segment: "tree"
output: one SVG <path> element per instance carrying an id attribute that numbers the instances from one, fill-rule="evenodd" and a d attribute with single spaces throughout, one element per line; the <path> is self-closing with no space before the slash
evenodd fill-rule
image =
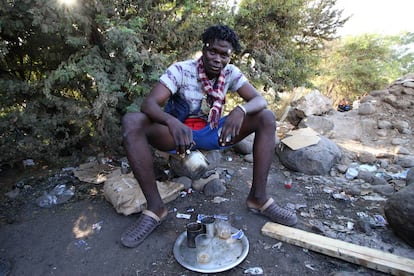
<path id="1" fill-rule="evenodd" d="M 200 34 L 208 25 L 221 23 L 233 26 L 246 44 L 241 56 L 235 57 L 234 62 L 243 67 L 259 88 L 279 90 L 306 82 L 320 44 L 333 35 L 335 28 L 343 22 L 337 19 L 340 14 L 333 10 L 334 0 L 243 1 L 238 10 L 236 4 L 225 1 L 197 0 L 147 0 L 77 0 L 73 6 L 64 5 L 57 0 L 0 0 L 0 64 L 0 91 L 2 99 L 0 106 L 0 148 L 3 154 L 0 158 L 0 163 L 13 163 L 26 158 L 56 162 L 63 158 L 77 159 L 86 154 L 94 154 L 98 151 L 108 154 L 122 154 L 120 119 L 125 112 L 139 109 L 141 100 L 166 67 L 177 59 L 192 57 L 200 48 Z"/>
<path id="2" fill-rule="evenodd" d="M 325 50 L 322 61 L 320 65 L 320 72 L 314 80 L 315 85 L 327 96 L 337 100 L 343 98 L 356 99 L 373 90 L 381 89 L 399 77 L 412 71 L 414 53 L 410 51 L 408 46 L 413 40 L 413 34 L 408 33 L 397 36 L 382 36 L 374 34 L 366 34 L 359 36 L 352 36 L 332 42 Z"/>

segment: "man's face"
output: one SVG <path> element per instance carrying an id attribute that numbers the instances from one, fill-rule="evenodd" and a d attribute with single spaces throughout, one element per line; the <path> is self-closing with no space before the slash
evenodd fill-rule
<path id="1" fill-rule="evenodd" d="M 233 49 L 231 43 L 227 41 L 223 40 L 216 40 L 211 43 L 207 43 L 203 48 L 203 59 L 204 69 L 206 73 L 207 77 L 211 79 L 217 77 L 222 69 L 229 63 Z"/>

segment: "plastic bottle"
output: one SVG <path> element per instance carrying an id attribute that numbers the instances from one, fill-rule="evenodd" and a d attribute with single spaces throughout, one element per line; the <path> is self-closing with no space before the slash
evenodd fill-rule
<path id="1" fill-rule="evenodd" d="M 49 208 L 55 205 L 64 203 L 68 201 L 69 199 L 73 197 L 74 193 L 74 187 L 66 188 L 66 185 L 63 184 L 55 186 L 49 193 L 46 192 L 36 200 L 36 201 L 38 205 L 39 206 L 43 208 Z"/>
<path id="2" fill-rule="evenodd" d="M 43 208 L 48 208 L 52 207 L 52 206 L 57 204 L 57 200 L 56 196 L 48 194 L 47 192 L 44 192 L 44 194 L 38 198 L 37 199 L 36 201 L 38 205 L 39 206 Z"/>

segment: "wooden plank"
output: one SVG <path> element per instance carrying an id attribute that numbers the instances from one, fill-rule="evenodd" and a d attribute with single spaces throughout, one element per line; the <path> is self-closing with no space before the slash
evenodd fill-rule
<path id="1" fill-rule="evenodd" d="M 400 256 L 374 249 L 349 243 L 331 238 L 308 232 L 298 229 L 270 222 L 267 222 L 262 228 L 262 233 L 273 238 L 299 246 L 324 254 L 373 269 L 394 275 L 414 275 L 414 260 Z"/>

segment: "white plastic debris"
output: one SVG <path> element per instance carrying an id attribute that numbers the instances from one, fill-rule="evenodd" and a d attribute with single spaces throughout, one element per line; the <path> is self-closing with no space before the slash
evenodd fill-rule
<path id="1" fill-rule="evenodd" d="M 92 225 L 92 229 L 98 232 L 102 229 L 103 223 L 103 221 L 98 221 L 100 222 L 95 223 Z"/>
<path id="2" fill-rule="evenodd" d="M 281 243 L 283 242 L 279 242 L 273 245 L 272 246 L 273 250 L 275 248 L 279 250 L 280 250 L 283 244 Z"/>
<path id="3" fill-rule="evenodd" d="M 190 219 L 191 218 L 191 214 L 189 214 L 177 213 L 176 216 L 177 218 Z"/>
<path id="4" fill-rule="evenodd" d="M 244 274 L 255 275 L 262 275 L 263 273 L 263 269 L 259 267 L 253 267 L 249 268 L 245 270 L 244 269 Z"/>
<path id="5" fill-rule="evenodd" d="M 230 200 L 227 198 L 225 198 L 217 196 L 215 197 L 214 198 L 212 202 L 217 204 L 228 201 Z"/>
<path id="6" fill-rule="evenodd" d="M 26 167 L 31 166 L 35 166 L 35 163 L 33 159 L 25 159 L 27 160 L 23 160 L 23 166 Z"/>

